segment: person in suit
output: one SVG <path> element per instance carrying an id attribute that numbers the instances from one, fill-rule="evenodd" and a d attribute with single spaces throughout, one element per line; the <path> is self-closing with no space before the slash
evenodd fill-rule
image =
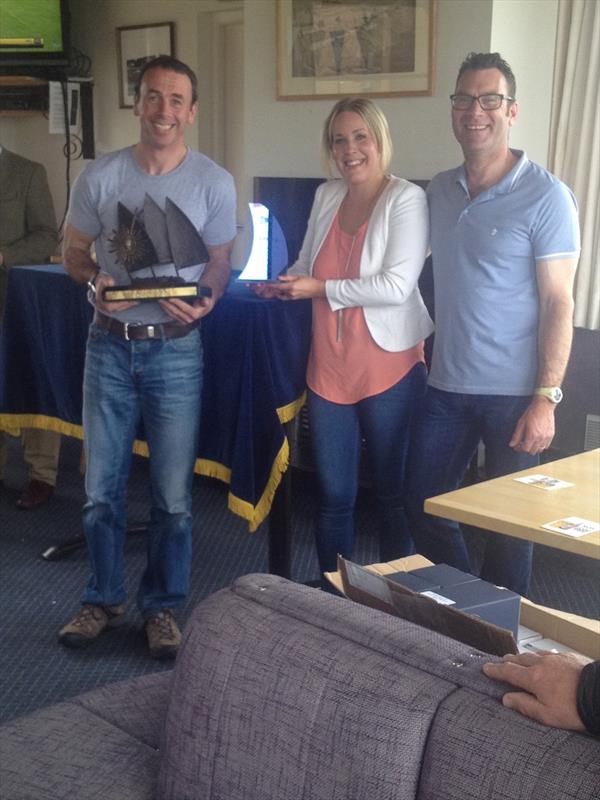
<path id="1" fill-rule="evenodd" d="M 45 263 L 55 252 L 58 241 L 55 213 L 44 166 L 4 149 L 0 148 L 0 325 L 4 310 L 8 271 L 12 266 Z M 29 469 L 29 482 L 17 499 L 17 506 L 24 510 L 36 508 L 44 504 L 50 499 L 56 484 L 61 438 L 57 432 L 28 428 L 21 431 L 21 439 L 24 457 Z M 0 432 L 0 479 L 2 479 L 7 459 L 7 446 L 4 433 Z"/>

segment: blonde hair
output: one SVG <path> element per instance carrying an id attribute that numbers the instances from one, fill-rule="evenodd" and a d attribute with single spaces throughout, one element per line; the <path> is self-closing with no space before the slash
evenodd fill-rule
<path id="1" fill-rule="evenodd" d="M 375 140 L 380 156 L 381 167 L 384 173 L 388 171 L 392 158 L 393 148 L 387 120 L 380 108 L 369 99 L 358 97 L 346 97 L 336 103 L 329 114 L 323 126 L 321 142 L 321 158 L 325 171 L 329 176 L 333 175 L 332 167 L 333 159 L 333 139 L 332 129 L 338 115 L 344 112 L 352 112 L 358 114 L 364 121 Z"/>

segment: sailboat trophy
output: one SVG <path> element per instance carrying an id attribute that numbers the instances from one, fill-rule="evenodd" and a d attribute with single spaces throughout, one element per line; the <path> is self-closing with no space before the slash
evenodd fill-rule
<path id="1" fill-rule="evenodd" d="M 192 301 L 199 297 L 210 297 L 212 293 L 210 287 L 201 286 L 196 282 L 187 282 L 180 274 L 180 270 L 188 267 L 206 264 L 209 260 L 209 254 L 201 236 L 187 217 L 175 203 L 166 197 L 164 212 L 152 198 L 146 195 L 143 207 L 143 214 L 133 213 L 122 204 L 118 202 L 118 229 L 111 241 L 111 252 L 115 253 L 115 260 L 126 268 L 131 280 L 130 284 L 110 286 L 103 289 L 103 300 L 108 301 L 145 301 L 176 298 Z M 143 270 L 144 276 L 138 275 Z"/>

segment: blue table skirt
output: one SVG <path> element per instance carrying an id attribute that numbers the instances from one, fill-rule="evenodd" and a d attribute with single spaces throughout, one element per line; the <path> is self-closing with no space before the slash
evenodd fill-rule
<path id="1" fill-rule="evenodd" d="M 228 504 L 231 510 L 248 521 L 251 532 L 266 518 L 289 457 L 289 445 L 283 425 L 297 414 L 304 400 L 306 364 L 310 338 L 310 302 L 261 301 L 242 287 L 224 297 L 202 324 L 205 363 L 201 431 L 196 473 L 222 480 L 230 485 Z M 0 341 L 0 429 L 16 435 L 21 427 L 44 428 L 81 438 L 82 383 L 87 331 L 92 315 L 85 288 L 76 284 L 66 275 L 61 265 L 37 267 L 15 267 L 9 270 L 5 316 Z M 134 452 L 148 455 L 142 429 Z"/>

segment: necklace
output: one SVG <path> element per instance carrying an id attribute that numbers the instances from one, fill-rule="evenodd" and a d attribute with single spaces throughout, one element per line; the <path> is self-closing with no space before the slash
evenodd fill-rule
<path id="1" fill-rule="evenodd" d="M 347 275 L 356 240 L 357 232 L 352 237 L 351 243 L 349 249 L 344 268 L 341 274 L 337 275 L 340 279 Z M 337 314 L 337 323 L 336 342 L 342 342 L 343 324 L 343 309 L 338 309 Z M 339 228 L 339 218 L 338 223 L 339 232 L 341 233 L 341 228 Z"/>

